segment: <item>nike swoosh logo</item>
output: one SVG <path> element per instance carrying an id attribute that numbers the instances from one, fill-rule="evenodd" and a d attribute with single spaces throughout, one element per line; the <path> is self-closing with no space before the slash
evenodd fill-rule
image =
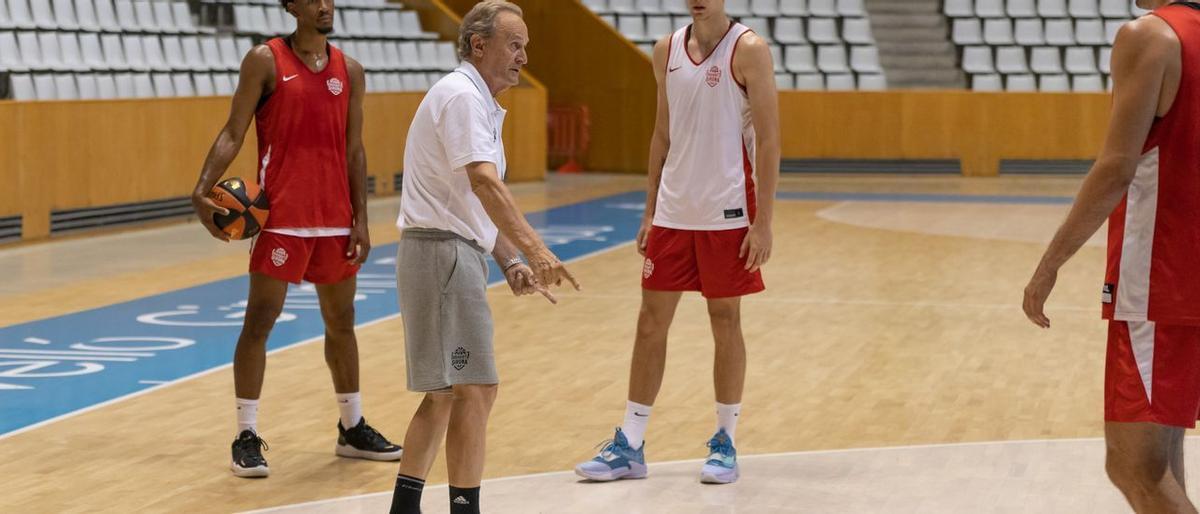
<path id="1" fill-rule="evenodd" d="M 297 77 L 299 75 L 297 74 L 293 74 L 295 75 L 288 76 L 284 76 L 282 80 L 285 82 L 289 81 Z"/>
<path id="2" fill-rule="evenodd" d="M 682 67 L 680 66 L 678 67 L 677 67 L 669 69 L 669 73 L 672 72 L 676 71 Z"/>
<path id="3" fill-rule="evenodd" d="M 642 414 L 635 412 L 634 415 L 640 417 L 648 417 L 648 414 Z"/>

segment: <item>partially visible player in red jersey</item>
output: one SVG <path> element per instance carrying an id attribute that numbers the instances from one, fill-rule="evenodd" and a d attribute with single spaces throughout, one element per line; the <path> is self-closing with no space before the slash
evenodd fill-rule
<path id="1" fill-rule="evenodd" d="M 361 137 L 366 76 L 361 65 L 327 42 L 326 35 L 333 30 L 334 0 L 281 0 L 282 7 L 298 20 L 296 31 L 288 37 L 273 39 L 252 49 L 243 61 L 229 119 L 210 150 L 192 198 L 199 219 L 216 239 L 228 239 L 212 222 L 214 212 L 225 212 L 206 196 L 238 154 L 252 117 L 256 122 L 259 156 L 258 182 L 268 197 L 271 212 L 264 228 L 251 247 L 250 290 L 243 327 L 233 359 L 239 433 L 232 446 L 232 472 L 240 477 L 263 477 L 269 474 L 256 424 L 257 407 L 264 376 L 267 338 L 283 308 L 289 283 L 312 282 L 316 287 L 325 327 L 325 356 L 332 375 L 340 413 L 335 451 L 339 456 L 383 460 L 399 460 L 402 451 L 367 424 L 361 413 L 357 343 L 354 330 L 354 305 L 357 272 L 370 251 L 366 205 L 366 158 Z"/>
<path id="2" fill-rule="evenodd" d="M 1031 322 L 1048 329 L 1050 324 L 1043 307 L 1056 281 L 1057 271 L 1108 218 L 1109 226 L 1107 270 L 1102 293 L 1102 312 L 1109 325 L 1105 386 L 1105 429 L 1108 475 L 1137 512 L 1197 512 L 1184 491 L 1183 431 L 1195 426 L 1200 406 L 1200 127 L 1200 3 L 1138 0 L 1138 7 L 1154 11 L 1121 27 L 1111 56 L 1114 98 L 1109 130 L 1102 152 L 1088 175 L 1067 218 L 1046 251 L 1025 292 L 1024 309 Z"/>

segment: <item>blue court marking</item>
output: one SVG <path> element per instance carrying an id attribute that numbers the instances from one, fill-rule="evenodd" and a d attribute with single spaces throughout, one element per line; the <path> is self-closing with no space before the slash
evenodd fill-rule
<path id="1" fill-rule="evenodd" d="M 249 277 L 241 276 L 86 311 L 0 328 L 0 436 L 49 420 L 231 363 L 243 316 Z M 530 214 L 528 218 L 561 260 L 573 259 L 616 246 L 635 239 L 644 206 L 644 192 L 630 192 Z M 356 308 L 359 325 L 398 315 L 394 278 L 396 243 L 376 247 L 359 274 Z M 278 350 L 321 336 L 324 331 L 314 287 L 309 284 L 290 287 L 284 309 L 267 343 L 268 350 Z M 492 261 L 490 281 L 494 285 L 505 280 Z M 397 338 L 396 355 L 403 351 Z"/>
<path id="2" fill-rule="evenodd" d="M 1070 205 L 1073 201 L 1073 197 L 1051 196 L 1012 196 L 990 195 L 942 194 L 902 194 L 878 193 L 822 192 L 778 192 L 777 198 L 783 200 L 840 201 L 883 202 L 957 203 L 1002 204 L 1043 205 Z"/>

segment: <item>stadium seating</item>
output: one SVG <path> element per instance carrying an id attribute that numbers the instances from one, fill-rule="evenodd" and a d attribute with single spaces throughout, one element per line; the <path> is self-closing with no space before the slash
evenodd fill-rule
<path id="1" fill-rule="evenodd" d="M 770 42 L 776 65 L 776 83 L 782 89 L 874 90 L 886 89 L 887 85 L 863 0 L 726 0 L 726 12 Z M 647 53 L 652 52 L 653 42 L 692 22 L 683 0 L 583 0 L 586 5 Z"/>
<path id="2" fill-rule="evenodd" d="M 1116 32 L 1124 22 L 1145 13 L 1128 0 L 945 0 L 942 11 L 951 21 L 951 38 L 960 50 L 962 68 L 969 76 L 972 89 L 983 91 L 1002 91 L 1089 92 L 1104 91 L 1109 83 L 1109 59 Z"/>
<path id="3" fill-rule="evenodd" d="M 7 83 L 8 98 L 19 100 L 58 100 L 228 95 L 233 93 L 242 56 L 255 44 L 294 30 L 294 20 L 273 0 L 91 0 L 0 0 L 0 85 Z M 458 64 L 453 42 L 437 41 L 439 35 L 422 30 L 417 14 L 385 0 L 339 0 L 331 42 L 364 65 L 369 91 L 422 91 Z"/>

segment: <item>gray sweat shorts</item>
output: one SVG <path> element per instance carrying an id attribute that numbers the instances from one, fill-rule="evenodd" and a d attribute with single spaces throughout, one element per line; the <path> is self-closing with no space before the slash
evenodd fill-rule
<path id="1" fill-rule="evenodd" d="M 400 309 L 404 326 L 408 389 L 417 392 L 436 391 L 463 384 L 495 384 L 499 382 L 493 352 L 493 320 L 486 296 L 488 268 L 483 249 L 473 242 L 451 232 L 427 229 L 404 229 L 397 256 L 397 285 Z"/>

